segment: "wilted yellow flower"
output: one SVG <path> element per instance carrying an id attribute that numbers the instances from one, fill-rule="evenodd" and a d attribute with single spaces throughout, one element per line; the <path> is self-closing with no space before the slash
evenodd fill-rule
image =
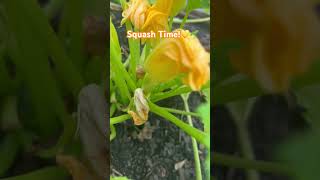
<path id="1" fill-rule="evenodd" d="M 230 58 L 233 65 L 240 71 L 253 77 L 260 83 L 263 88 L 272 92 L 279 92 L 286 91 L 289 86 L 290 79 L 295 75 L 304 72 L 316 57 L 320 40 L 319 36 L 320 28 L 319 21 L 315 14 L 312 1 L 306 0 L 298 0 L 294 1 L 288 0 L 246 0 L 242 1 L 238 0 L 217 0 L 213 6 L 215 14 L 214 31 L 214 35 L 215 45 L 218 45 L 228 40 L 236 40 L 241 42 L 241 48 L 230 52 Z"/>
<path id="2" fill-rule="evenodd" d="M 128 6 L 128 8 L 124 10 L 122 14 L 123 18 L 121 22 L 121 24 L 125 23 L 125 21 L 130 20 L 134 26 L 138 29 L 140 29 L 143 25 L 145 23 L 146 17 L 146 12 L 147 10 L 150 6 L 148 0 L 129 0 L 131 1 L 127 4 Z"/>
<path id="3" fill-rule="evenodd" d="M 155 81 L 162 82 L 167 81 L 175 77 L 180 74 L 186 74 L 186 77 L 184 79 L 184 83 L 190 86 L 194 90 L 200 90 L 203 85 L 209 80 L 210 72 L 209 63 L 210 55 L 205 50 L 198 39 L 194 36 L 187 30 L 177 30 L 174 32 L 181 31 L 181 37 L 177 38 L 169 38 L 165 39 L 158 44 L 149 56 L 145 64 L 146 71 L 149 75 L 152 80 Z"/>
<path id="4" fill-rule="evenodd" d="M 135 125 L 141 125 L 145 123 L 148 119 L 149 108 L 147 100 L 146 100 L 142 89 L 140 88 L 139 88 L 135 90 L 134 97 L 134 101 L 135 111 L 129 110 L 128 113 L 133 119 Z"/>

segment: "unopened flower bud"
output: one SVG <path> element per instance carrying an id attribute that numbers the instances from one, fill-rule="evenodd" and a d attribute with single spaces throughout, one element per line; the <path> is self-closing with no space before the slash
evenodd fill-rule
<path id="1" fill-rule="evenodd" d="M 136 75 L 138 79 L 142 79 L 145 75 L 145 71 L 143 67 L 142 66 L 138 66 L 136 70 Z"/>

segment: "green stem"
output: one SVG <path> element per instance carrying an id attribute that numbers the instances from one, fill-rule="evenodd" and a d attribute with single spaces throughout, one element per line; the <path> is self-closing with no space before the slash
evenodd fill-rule
<path id="1" fill-rule="evenodd" d="M 251 143 L 249 137 L 248 131 L 246 127 L 247 126 L 242 126 L 242 128 L 241 125 L 237 127 L 239 139 L 241 146 L 240 144 L 242 151 L 243 157 L 247 158 L 248 159 L 255 159 L 254 154 Z M 246 171 L 247 177 L 247 179 L 250 180 L 259 180 L 259 173 L 255 170 L 250 169 Z"/>
<path id="2" fill-rule="evenodd" d="M 271 162 L 259 161 L 255 160 L 251 160 L 243 158 L 233 156 L 220 153 L 216 152 L 213 152 L 213 156 L 212 160 L 214 164 L 224 166 L 235 168 L 246 169 L 253 169 L 258 170 L 262 172 L 269 173 L 279 174 L 280 175 L 293 176 L 296 174 L 291 170 L 289 165 Z"/>
<path id="3" fill-rule="evenodd" d="M 243 157 L 247 159 L 252 159 L 254 161 L 255 157 L 251 143 L 250 138 L 248 131 L 247 125 L 249 116 L 255 101 L 255 99 L 248 99 L 250 100 L 238 101 L 227 104 L 228 108 L 232 115 L 236 125 L 238 134 L 238 140 L 239 138 L 241 152 Z M 248 180 L 256 180 L 260 179 L 257 171 L 250 169 L 246 171 L 247 177 Z"/>
<path id="4" fill-rule="evenodd" d="M 161 107 L 158 106 L 149 101 L 149 107 L 152 112 L 168 120 L 176 125 L 189 135 L 193 137 L 202 144 L 204 144 L 207 148 L 210 145 L 206 144 L 205 139 L 207 135 L 203 132 L 195 128 L 190 126 L 190 125 L 185 123 Z"/>
<path id="5" fill-rule="evenodd" d="M 169 25 L 169 32 L 173 31 L 172 30 L 173 23 L 174 17 L 172 16 L 170 16 Z"/>
<path id="6" fill-rule="evenodd" d="M 118 69 L 118 73 L 112 74 L 114 78 L 118 78 L 125 79 L 128 85 L 128 86 L 132 92 L 136 89 L 134 81 L 133 82 L 132 78 L 127 71 L 122 62 L 122 58 L 120 46 L 118 39 L 117 33 L 115 28 L 111 20 L 110 21 L 110 35 L 111 39 L 110 44 L 110 61 L 113 62 L 114 66 L 114 68 L 116 68 Z M 111 67 L 111 72 L 114 71 Z"/>
<path id="7" fill-rule="evenodd" d="M 180 29 L 183 29 L 188 17 L 190 12 L 188 11 L 187 11 L 184 17 L 180 26 Z"/>
<path id="8" fill-rule="evenodd" d="M 112 141 L 116 136 L 116 130 L 114 126 L 115 125 L 110 125 L 111 132 L 110 137 L 110 141 Z"/>
<path id="9" fill-rule="evenodd" d="M 145 46 L 146 46 L 145 52 L 145 56 L 144 61 L 140 64 L 144 64 L 144 63 L 148 57 L 148 56 L 150 53 L 151 47 L 150 42 L 146 42 Z"/>
<path id="10" fill-rule="evenodd" d="M 188 93 L 192 91 L 192 89 L 190 87 L 184 86 L 182 87 L 168 91 L 163 93 L 163 92 L 155 94 L 153 94 L 150 98 L 151 101 L 153 102 L 157 102 L 164 99 L 175 96 L 182 94 Z"/>
<path id="11" fill-rule="evenodd" d="M 114 104 L 112 104 L 110 108 L 110 116 L 111 118 L 114 114 L 116 110 L 116 105 Z"/>
<path id="12" fill-rule="evenodd" d="M 63 0 L 51 0 L 46 6 L 44 10 L 49 19 L 54 18 L 62 7 L 65 1 Z"/>
<path id="13" fill-rule="evenodd" d="M 171 91 L 164 92 L 153 94 L 150 98 L 151 101 L 153 102 L 157 102 L 164 99 L 179 95 L 191 92 L 193 90 L 189 87 L 187 86 L 183 86 L 175 89 L 169 90 Z M 203 89 L 201 90 L 204 90 L 208 88 L 210 88 L 210 84 L 209 83 L 207 84 L 201 88 Z"/>
<path id="14" fill-rule="evenodd" d="M 121 61 L 121 59 L 117 58 L 118 59 L 110 58 L 111 59 L 109 60 L 114 62 L 114 67 L 115 65 L 116 69 L 117 67 L 120 74 L 115 74 L 114 76 L 120 77 L 122 76 L 126 81 L 128 85 L 128 86 L 133 93 L 136 88 L 136 86 L 133 80 L 125 68 Z M 113 52 L 113 48 L 110 48 L 110 53 Z M 121 76 L 118 75 L 122 74 L 121 75 Z M 130 60 L 131 62 L 131 59 Z"/>
<path id="15" fill-rule="evenodd" d="M 119 93 L 121 100 L 122 103 L 127 103 L 129 100 L 131 96 L 126 82 L 122 77 L 117 74 L 122 74 L 119 66 L 122 66 L 120 62 L 120 65 L 117 64 L 115 59 L 111 58 L 110 61 L 111 72 L 112 78 L 114 81 L 114 82 L 118 88 Z M 111 51 L 112 53 L 112 49 L 111 47 Z"/>
<path id="16" fill-rule="evenodd" d="M 84 10 L 85 6 L 84 4 L 84 0 L 66 0 L 66 3 L 64 7 L 64 13 L 67 13 L 67 24 L 69 35 L 69 53 L 68 53 L 73 63 L 77 68 L 80 72 L 82 72 L 86 64 L 84 52 L 84 32 L 83 28 Z"/>
<path id="17" fill-rule="evenodd" d="M 188 23 L 199 23 L 208 22 L 210 21 L 210 17 L 206 17 L 204 18 L 192 19 L 188 19 L 184 22 L 187 24 Z M 181 23 L 184 21 L 178 18 L 174 18 L 173 21 L 173 23 Z"/>
<path id="18" fill-rule="evenodd" d="M 12 166 L 13 164 L 14 166 L 15 158 L 16 160 L 20 148 L 17 136 L 14 134 L 11 133 L 6 135 L 2 138 L 2 140 L 0 144 L 0 160 L 1 158 L 0 165 L 0 177 L 3 177 Z"/>
<path id="19" fill-rule="evenodd" d="M 171 108 L 167 108 L 163 107 L 163 109 L 169 112 L 177 114 L 186 115 L 191 116 L 200 117 L 200 115 L 196 113 L 192 112 L 184 111 L 176 109 Z"/>
<path id="20" fill-rule="evenodd" d="M 200 160 L 199 156 L 198 145 L 195 139 L 196 138 L 191 137 L 192 141 L 192 145 L 194 153 L 195 166 L 196 176 L 196 180 L 202 180 L 202 176 Z M 181 95 L 182 98 L 184 103 L 185 109 L 187 112 L 191 112 L 190 111 L 188 103 L 189 94 L 185 94 L 187 95 Z M 190 115 L 187 115 L 188 122 L 191 127 L 193 127 L 192 119 Z"/>
<path id="21" fill-rule="evenodd" d="M 155 86 L 152 91 L 154 93 L 160 93 L 158 92 L 163 93 L 161 92 L 169 89 L 174 89 L 174 86 L 176 86 L 180 84 L 181 84 L 181 78 L 184 76 L 177 76 L 177 77 L 173 79 L 166 82 L 161 83 Z"/>
<path id="22" fill-rule="evenodd" d="M 140 41 L 139 39 L 135 39 L 129 38 L 128 40 L 129 44 L 130 54 L 129 68 L 129 72 L 133 78 L 135 81 L 136 79 L 136 73 L 137 63 L 139 59 L 140 55 Z M 127 31 L 132 31 L 133 29 L 129 21 L 125 23 Z"/>
<path id="23" fill-rule="evenodd" d="M 125 115 L 117 116 L 119 117 L 110 118 L 110 124 L 112 125 L 120 123 L 125 121 L 131 118 L 132 117 L 128 114 L 123 114 Z"/>

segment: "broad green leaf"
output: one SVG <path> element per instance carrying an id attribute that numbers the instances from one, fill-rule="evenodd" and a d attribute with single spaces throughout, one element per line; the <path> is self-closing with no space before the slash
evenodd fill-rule
<path id="1" fill-rule="evenodd" d="M 298 90 L 296 93 L 298 102 L 301 105 L 305 108 L 306 108 L 306 113 L 305 111 L 304 116 L 309 123 L 313 126 L 320 127 L 320 113 L 319 109 L 320 105 L 320 99 L 319 95 L 320 89 L 320 85 L 316 85 L 314 86 L 308 86 Z"/>
<path id="2" fill-rule="evenodd" d="M 320 136 L 319 132 L 315 132 L 299 136 L 292 140 L 290 142 L 283 146 L 280 152 L 280 159 L 285 160 L 290 166 L 294 176 L 294 180 L 318 180 L 320 176 L 320 168 L 319 164 L 320 160 L 320 144 L 319 142 Z"/>

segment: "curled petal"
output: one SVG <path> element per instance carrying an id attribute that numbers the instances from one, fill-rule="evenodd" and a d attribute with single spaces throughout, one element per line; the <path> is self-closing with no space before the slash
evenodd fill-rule
<path id="1" fill-rule="evenodd" d="M 146 70 L 154 81 L 163 82 L 167 81 L 171 79 L 180 74 L 187 74 L 183 81 L 188 85 L 194 90 L 200 90 L 203 85 L 209 80 L 210 74 L 209 62 L 210 56 L 205 50 L 198 39 L 187 31 L 183 30 L 175 30 L 177 31 L 181 31 L 181 35 L 180 38 L 171 38 L 165 39 L 160 42 L 149 56 L 145 64 Z"/>
<path id="2" fill-rule="evenodd" d="M 137 88 L 139 89 L 136 89 L 134 95 L 134 99 L 135 111 L 130 110 L 129 109 L 128 114 L 132 116 L 133 120 L 135 125 L 141 125 L 145 123 L 148 119 L 149 107 L 148 103 L 143 93 L 143 91 L 141 88 Z"/>
<path id="3" fill-rule="evenodd" d="M 148 2 L 148 0 L 130 0 L 130 2 L 128 4 L 128 8 L 124 10 L 122 14 L 123 18 L 121 22 L 121 24 L 123 24 L 128 20 L 130 20 L 134 26 L 138 29 L 142 29 L 141 28 L 145 22 L 146 18 L 146 12 L 147 10 L 150 6 Z"/>
<path id="4" fill-rule="evenodd" d="M 153 7 L 149 8 L 146 14 L 146 19 L 145 23 L 142 27 L 141 31 L 144 32 L 155 32 L 156 34 L 156 38 L 150 39 L 149 39 L 152 45 L 155 46 L 160 40 L 159 31 L 167 31 L 168 29 L 168 14 L 162 12 L 156 9 L 154 5 Z M 143 40 L 144 43 L 147 40 Z"/>

